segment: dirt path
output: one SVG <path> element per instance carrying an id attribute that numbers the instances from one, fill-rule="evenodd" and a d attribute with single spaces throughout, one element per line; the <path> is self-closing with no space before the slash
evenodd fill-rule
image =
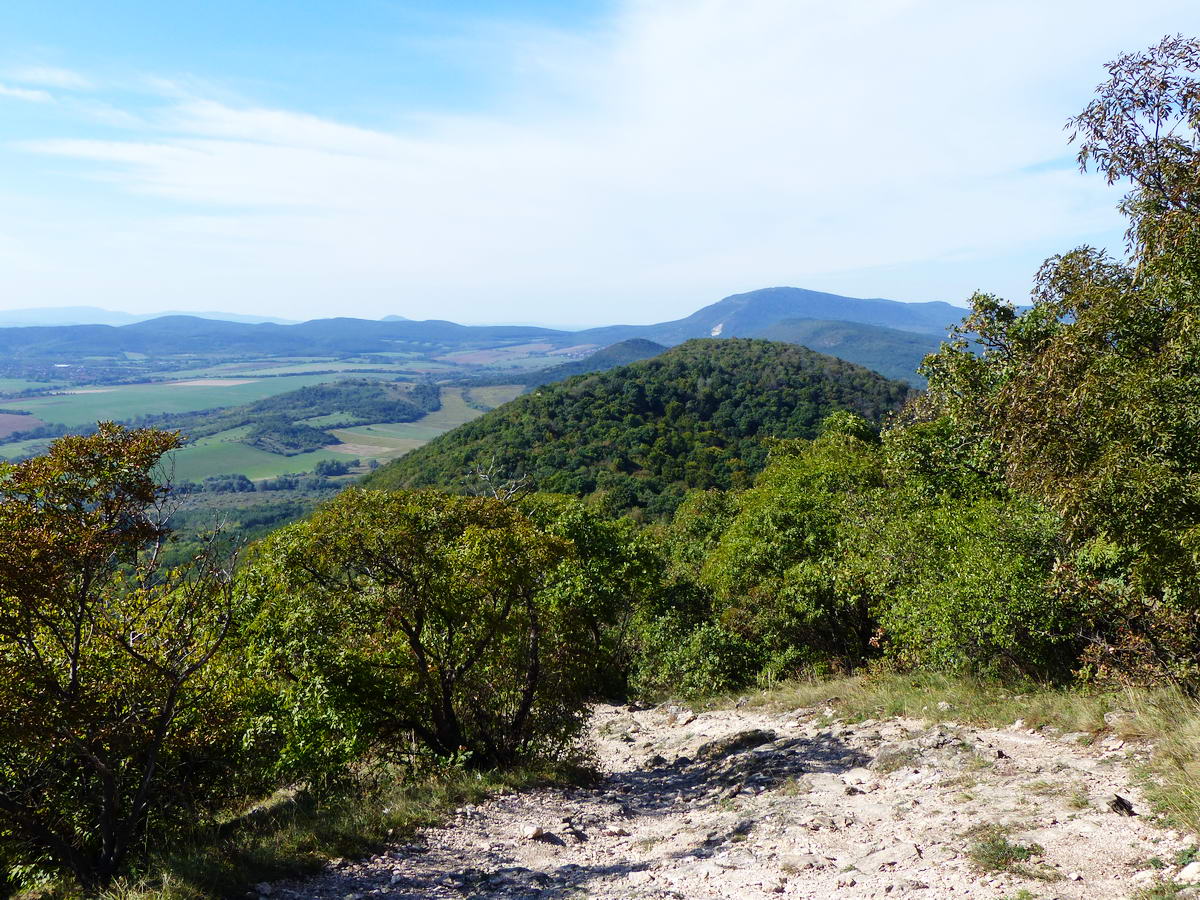
<path id="1" fill-rule="evenodd" d="M 460 810 L 453 824 L 424 831 L 416 841 L 360 863 L 338 864 L 314 879 L 273 885 L 272 896 L 365 900 L 374 896 L 397 898 L 568 898 L 951 897 L 1126 898 L 1169 878 L 1200 881 L 1200 862 L 1181 872 L 1175 861 L 1191 840 L 1153 825 L 1145 815 L 1120 816 L 1107 805 L 1117 793 L 1142 813 L 1148 810 L 1131 781 L 1131 750 L 1114 738 L 1086 747 L 1068 735 L 1055 741 L 1019 727 L 991 730 L 900 720 L 843 725 L 818 708 L 779 714 L 737 709 L 699 713 L 668 706 L 642 710 L 606 706 L 597 711 L 592 731 L 605 779 L 586 789 L 550 789 L 514 794 Z M 968 854 L 990 835 L 995 854 L 1013 845 L 1036 848 L 1012 870 L 982 875 Z"/>

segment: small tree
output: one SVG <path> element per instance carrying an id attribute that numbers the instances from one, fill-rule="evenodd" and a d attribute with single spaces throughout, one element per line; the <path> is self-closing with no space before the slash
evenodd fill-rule
<path id="1" fill-rule="evenodd" d="M 572 552 L 570 542 L 549 535 L 512 507 L 495 499 L 446 495 L 436 492 L 384 492 L 348 489 L 309 519 L 282 531 L 258 547 L 244 582 L 258 605 L 254 640 L 262 666 L 278 680 L 281 701 L 290 707 L 289 760 L 300 767 L 337 765 L 372 746 L 386 750 L 407 747 L 410 734 L 434 754 L 449 757 L 468 752 L 474 764 L 505 764 L 536 748 L 563 742 L 580 723 L 590 669 L 575 665 L 572 647 L 585 646 L 590 619 L 561 596 L 547 593 L 560 562 Z"/>
<path id="2" fill-rule="evenodd" d="M 1112 183 L 1127 182 L 1131 189 L 1120 206 L 1128 218 L 1129 261 L 1121 261 L 1087 246 L 1047 260 L 1037 276 L 1031 309 L 1021 310 L 986 293 L 972 297 L 972 312 L 953 341 L 925 361 L 930 391 L 921 405 L 928 418 L 942 417 L 960 431 L 977 456 L 991 459 L 1007 486 L 1059 514 L 1076 559 L 1060 559 L 1060 571 L 1084 571 L 1083 562 L 1108 546 L 1120 563 L 1132 636 L 1117 633 L 1117 641 L 1148 642 L 1165 670 L 1188 674 L 1193 666 L 1177 664 L 1193 653 L 1200 612 L 1200 362 L 1200 41 L 1172 37 L 1143 52 L 1123 55 L 1108 66 L 1109 77 L 1080 115 L 1070 120 L 1082 168 L 1095 167 Z M 1090 577 L 1079 576 L 1076 594 L 1082 598 L 1098 595 Z M 1104 645 L 1113 640 L 1110 630 L 1098 627 L 1093 641 Z M 1121 618 L 1110 603 L 1105 617 L 1110 624 Z"/>
<path id="3" fill-rule="evenodd" d="M 102 423 L 95 435 L 56 440 L 47 455 L 0 468 L 0 817 L 0 847 L 18 858 L 48 859 L 74 873 L 85 886 L 96 887 L 112 878 L 153 821 L 158 830 L 223 800 L 232 784 L 229 773 L 236 746 L 236 715 L 230 686 L 219 678 L 213 662 L 232 624 L 230 574 L 205 552 L 183 569 L 162 571 L 158 556 L 167 532 L 160 514 L 168 490 L 154 480 L 154 469 L 163 454 L 180 446 L 178 434 Z"/>

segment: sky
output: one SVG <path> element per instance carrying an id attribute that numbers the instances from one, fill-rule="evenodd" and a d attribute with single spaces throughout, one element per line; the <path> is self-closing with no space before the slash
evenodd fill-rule
<path id="1" fill-rule="evenodd" d="M 1114 208 L 1121 191 L 1078 171 L 1063 123 L 1087 102 L 1111 58 L 1173 34 L 1200 35 L 1200 5 L 1193 0 L 850 0 L 204 0 L 5 0 L 0 6 L 0 309 L 85 305 L 135 312 L 214 309 L 302 319 L 341 315 L 582 326 L 675 319 L 731 293 L 787 284 L 848 295 L 962 303 L 977 289 L 1023 301 L 1041 260 L 1084 243 L 1121 252 L 1123 224 Z"/>

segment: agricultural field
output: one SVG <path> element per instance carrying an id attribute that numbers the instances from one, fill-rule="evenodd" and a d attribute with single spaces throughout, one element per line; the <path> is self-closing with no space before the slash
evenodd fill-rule
<path id="1" fill-rule="evenodd" d="M 357 458 L 365 463 L 371 459 L 386 462 L 422 445 L 441 434 L 482 414 L 484 410 L 469 406 L 462 387 L 442 387 L 440 394 L 442 407 L 414 422 L 385 423 L 334 429 L 330 432 L 339 442 L 318 450 L 286 457 L 240 443 L 247 433 L 248 427 L 235 428 L 200 438 L 173 456 L 174 479 L 178 481 L 201 481 L 206 477 L 240 473 L 255 481 L 281 475 L 311 471 L 317 462 L 328 459 L 342 461 Z M 522 388 L 516 384 L 471 389 L 470 396 L 476 403 L 489 401 L 498 405 L 516 396 Z M 340 416 L 330 415 L 303 420 L 305 424 L 321 427 Z"/>
<path id="2" fill-rule="evenodd" d="M 16 432 L 38 427 L 44 423 L 35 417 L 20 414 L 0 413 L 0 439 Z"/>
<path id="3" fill-rule="evenodd" d="M 46 390 L 63 386 L 62 383 L 54 382 L 36 381 L 27 379 L 0 377 L 0 398 L 27 390 Z"/>
<path id="4" fill-rule="evenodd" d="M 91 425 L 99 420 L 132 421 L 143 415 L 166 413 L 182 413 L 243 404 L 307 386 L 337 380 L 337 376 L 326 374 L 285 376 L 268 378 L 196 378 L 177 381 L 77 388 L 53 395 L 29 398 L 15 398 L 5 401 L 5 408 L 26 411 L 44 421 L 73 426 Z"/>
<path id="5" fill-rule="evenodd" d="M 491 409 L 517 398 L 524 389 L 523 385 L 488 385 L 486 386 L 471 386 L 465 393 L 465 399 L 467 403 Z"/>
<path id="6" fill-rule="evenodd" d="M 272 478 L 280 475 L 311 471 L 316 463 L 324 459 L 346 460 L 346 455 L 327 449 L 318 450 L 293 456 L 274 454 L 239 442 L 245 432 L 244 428 L 231 430 L 200 439 L 172 455 L 173 475 L 175 481 L 202 481 L 205 477 L 233 474 L 242 474 L 253 480 Z"/>
<path id="7" fill-rule="evenodd" d="M 375 424 L 334 430 L 333 434 L 343 443 L 328 449 L 365 460 L 373 458 L 383 462 L 398 457 L 444 433 L 481 415 L 485 410 L 468 405 L 465 389 L 460 387 L 443 387 L 441 391 L 441 409 L 431 413 L 416 422 Z M 481 394 L 498 405 L 518 395 L 522 389 L 520 385 L 503 385 L 484 388 L 471 388 L 468 396 L 479 404 L 483 402 Z"/>

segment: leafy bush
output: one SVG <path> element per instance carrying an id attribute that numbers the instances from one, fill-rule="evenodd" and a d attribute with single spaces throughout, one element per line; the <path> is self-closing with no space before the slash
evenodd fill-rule
<path id="1" fill-rule="evenodd" d="M 836 658 L 854 666 L 869 655 L 874 628 L 874 600 L 846 549 L 882 482 L 877 443 L 854 436 L 856 432 L 874 437 L 873 431 L 863 431 L 843 416 L 823 436 L 812 442 L 778 442 L 772 448 L 771 462 L 750 490 L 739 499 L 738 511 L 704 563 L 699 579 L 714 591 L 716 619 L 726 628 L 753 639 L 769 655 L 789 655 L 795 665 Z"/>
<path id="2" fill-rule="evenodd" d="M 649 619 L 638 632 L 641 643 L 640 665 L 636 671 L 634 685 L 645 696 L 704 696 L 736 689 L 754 680 L 764 662 L 762 650 L 751 638 L 730 631 L 713 622 L 704 622 L 689 629 L 672 616 Z"/>
<path id="3" fill-rule="evenodd" d="M 570 542 L 571 553 L 562 558 L 547 578 L 542 591 L 543 601 L 560 610 L 569 610 L 580 626 L 576 633 L 580 645 L 566 648 L 575 658 L 570 662 L 591 693 L 618 696 L 625 692 L 628 669 L 628 633 L 637 610 L 661 589 L 663 561 L 655 543 L 630 518 L 615 518 L 579 501 L 559 495 L 534 494 L 521 501 L 519 510 L 547 535 Z"/>
<path id="4" fill-rule="evenodd" d="M 934 671 L 1068 678 L 1082 648 L 1079 633 L 1084 611 L 1051 589 L 1051 577 L 1061 548 L 1057 518 L 1027 502 L 985 500 L 907 506 L 886 522 L 864 555 L 876 561 L 883 580 L 877 587 L 889 597 L 880 607 L 880 622 L 888 651 L 911 666 Z"/>
<path id="5" fill-rule="evenodd" d="M 496 500 L 428 492 L 389 493 L 352 489 L 338 496 L 309 519 L 276 533 L 258 547 L 242 581 L 254 602 L 253 650 L 263 671 L 276 680 L 281 707 L 277 719 L 288 740 L 284 763 L 295 768 L 330 771 L 372 747 L 401 756 L 416 745 L 441 757 L 467 759 L 474 765 L 505 763 L 534 752 L 560 751 L 578 731 L 593 670 L 584 658 L 605 608 L 585 604 L 586 595 L 561 584 L 562 567 L 574 552 L 571 542 L 543 531 L 528 518 Z"/>
<path id="6" fill-rule="evenodd" d="M 49 864 L 72 873 L 87 887 L 102 885 L 116 874 L 131 852 L 149 839 L 162 842 L 238 794 L 260 770 L 244 752 L 245 694 L 231 668 L 225 640 L 235 625 L 233 592 L 228 571 L 204 553 L 177 570 L 162 570 L 157 552 L 167 532 L 156 513 L 166 491 L 152 477 L 160 456 L 180 445 L 177 435 L 102 423 L 95 435 L 56 440 L 47 455 L 0 469 L 0 856 Z"/>

